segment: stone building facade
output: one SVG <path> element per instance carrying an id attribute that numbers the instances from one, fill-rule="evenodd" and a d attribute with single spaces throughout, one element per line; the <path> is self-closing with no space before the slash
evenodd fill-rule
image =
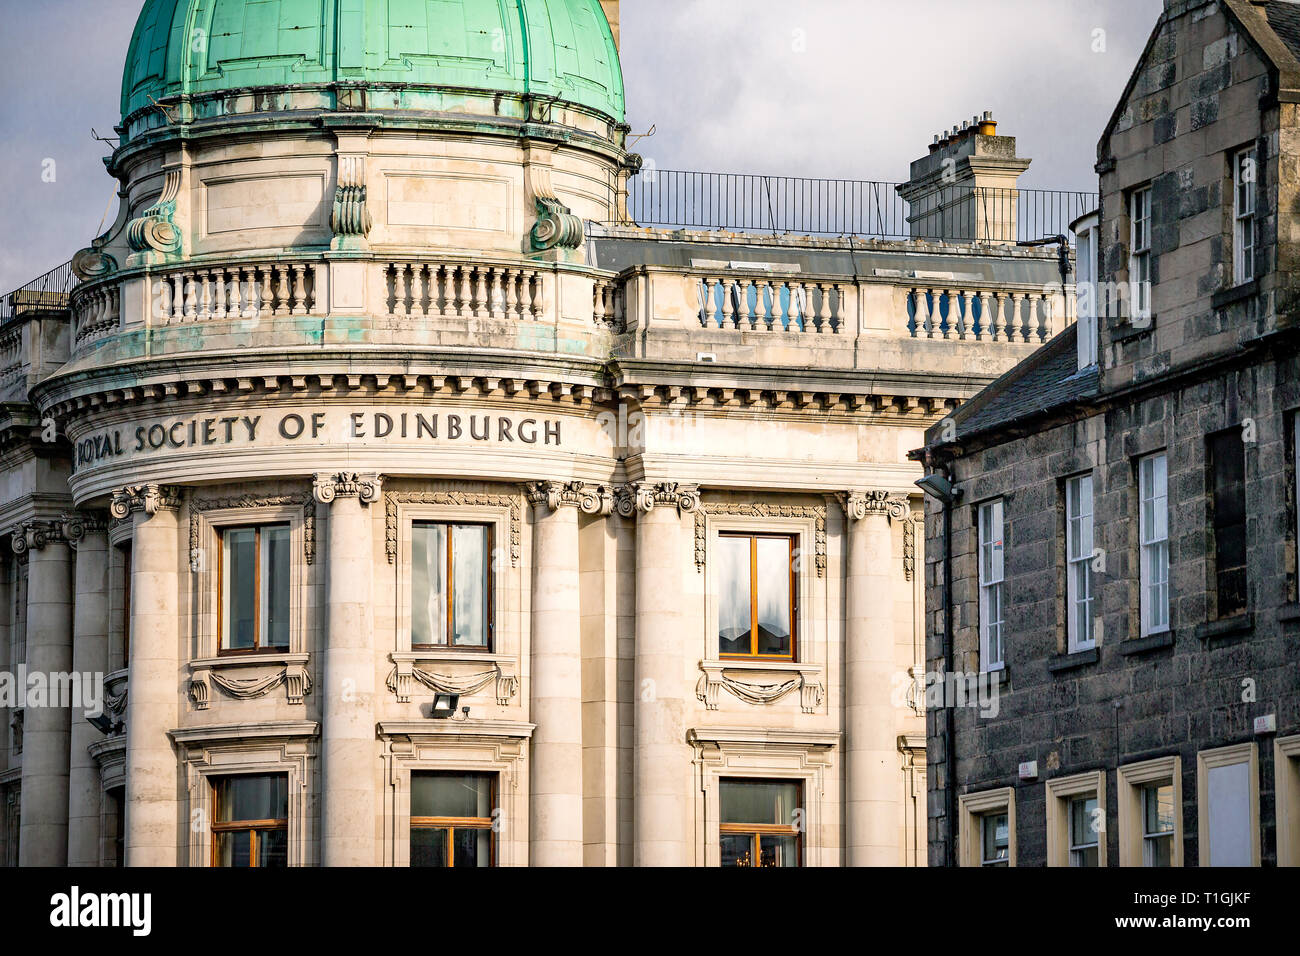
<path id="1" fill-rule="evenodd" d="M 1300 8 L 1284 2 L 1169 1 L 1099 144 L 1100 213 L 1078 222 L 1080 322 L 929 432 L 923 452 L 934 494 L 927 511 L 928 670 L 969 675 L 997 706 L 974 705 L 952 692 L 928 713 L 931 863 L 970 865 L 1300 865 L 1300 676 L 1297 670 L 1297 427 L 1295 163 L 1300 150 Z M 950 588 L 945 586 L 945 526 L 950 522 Z"/>
<path id="2" fill-rule="evenodd" d="M 628 152 L 614 0 L 459 0 L 414 27 L 347 18 L 347 3 L 282 3 L 277 33 L 243 0 L 147 0 L 127 59 L 120 144 L 108 162 L 123 196 L 118 223 L 75 257 L 72 295 L 16 292 L 1 326 L 0 672 L 92 675 L 102 709 L 2 700 L 2 858 L 23 865 L 923 865 L 925 857 L 925 723 L 908 674 L 923 664 L 919 467 L 905 458 L 927 427 L 1035 350 L 1071 318 L 1052 251 L 1016 248 L 1005 219 L 997 237 L 858 240 L 640 228 L 628 220 L 625 196 L 639 159 Z M 1011 139 L 971 127 L 943 148 L 996 146 L 989 170 L 1023 169 Z"/>

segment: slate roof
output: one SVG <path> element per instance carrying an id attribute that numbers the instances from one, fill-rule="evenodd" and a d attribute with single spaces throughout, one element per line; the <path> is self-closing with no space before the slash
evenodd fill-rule
<path id="1" fill-rule="evenodd" d="M 1300 5 L 1280 0 L 1270 0 L 1264 6 L 1264 11 L 1270 26 L 1293 54 L 1300 58 Z"/>
<path id="2" fill-rule="evenodd" d="M 1099 394 L 1100 372 L 1097 365 L 1080 372 L 1077 367 L 1077 326 L 1071 325 L 1036 352 L 999 378 L 949 417 L 957 425 L 956 440 L 958 444 L 980 435 L 1001 431 L 1007 440 L 1016 437 L 1011 425 L 1029 426 L 1035 419 L 1046 417 L 1070 405 L 1086 401 Z M 927 445 L 937 445 L 945 427 L 942 421 L 927 432 Z"/>

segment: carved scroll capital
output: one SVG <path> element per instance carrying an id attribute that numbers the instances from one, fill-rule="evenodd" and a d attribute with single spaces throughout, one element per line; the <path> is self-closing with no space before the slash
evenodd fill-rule
<path id="1" fill-rule="evenodd" d="M 622 517 L 632 517 L 638 513 L 646 514 L 658 507 L 675 507 L 681 515 L 698 512 L 700 505 L 700 492 L 698 486 L 672 482 L 633 483 L 619 487 L 615 493 L 616 510 Z"/>
<path id="2" fill-rule="evenodd" d="M 904 496 L 875 490 L 871 491 L 854 491 L 840 496 L 841 504 L 850 521 L 860 521 L 872 516 L 883 516 L 895 520 L 901 520 L 908 517 L 910 510 L 908 499 Z"/>
<path id="3" fill-rule="evenodd" d="M 545 507 L 550 511 L 555 511 L 562 507 L 574 507 L 589 515 L 608 515 L 613 512 L 615 504 L 614 492 L 610 488 L 579 481 L 571 482 L 543 481 L 531 483 L 526 486 L 526 495 L 531 503 Z"/>
<path id="4" fill-rule="evenodd" d="M 179 509 L 181 501 L 180 488 L 155 484 L 148 484 L 127 487 L 114 492 L 109 511 L 113 518 L 120 520 L 125 519 L 136 513 L 143 513 L 150 517 L 161 511 Z"/>
<path id="5" fill-rule="evenodd" d="M 82 541 L 87 534 L 106 532 L 109 524 L 107 513 L 98 511 L 79 511 L 64 515 L 62 522 L 63 535 L 74 547 Z"/>
<path id="6" fill-rule="evenodd" d="M 63 522 L 39 520 L 26 522 L 14 530 L 11 541 L 12 550 L 18 556 L 32 551 L 43 551 L 49 544 L 67 542 Z"/>
<path id="7" fill-rule="evenodd" d="M 316 501 L 322 504 L 330 504 L 338 497 L 357 497 L 364 506 L 379 501 L 382 489 L 382 476 L 375 474 L 364 474 L 341 472 L 332 474 L 318 474 L 313 477 L 313 493 Z"/>

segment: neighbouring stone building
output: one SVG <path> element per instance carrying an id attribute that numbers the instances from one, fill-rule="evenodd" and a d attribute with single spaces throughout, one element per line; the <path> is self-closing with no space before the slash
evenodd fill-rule
<path id="1" fill-rule="evenodd" d="M 437 4 L 146 0 L 126 63 L 119 144 L 107 163 L 122 192 L 120 219 L 72 260 L 76 282 L 57 272 L 7 297 L 0 329 L 0 674 L 88 675 L 104 710 L 0 695 L 0 850 L 7 863 L 94 865 L 924 865 L 925 724 L 910 674 L 924 665 L 920 467 L 906 458 L 929 426 L 1030 354 L 1072 319 L 1054 249 L 1020 247 L 1023 161 L 988 116 L 944 134 L 904 188 L 911 211 L 875 238 L 794 235 L 777 220 L 751 232 L 713 228 L 704 202 L 676 196 L 670 176 L 642 177 L 625 122 L 615 0 L 452 0 Z M 664 189 L 663 215 L 631 217 L 628 197 Z"/>
<path id="2" fill-rule="evenodd" d="M 927 519 L 928 667 L 973 676 L 986 698 L 973 707 L 952 692 L 928 713 L 931 864 L 1068 866 L 1300 865 L 1300 606 L 1297 602 L 1297 467 L 1300 391 L 1297 356 L 1298 162 L 1300 155 L 1300 5 L 1239 0 L 1169 0 L 1099 144 L 1100 212 L 1077 222 L 1079 322 L 927 433 Z"/>

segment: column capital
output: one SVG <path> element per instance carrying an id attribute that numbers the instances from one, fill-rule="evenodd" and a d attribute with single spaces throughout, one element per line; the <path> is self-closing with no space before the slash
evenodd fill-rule
<path id="1" fill-rule="evenodd" d="M 883 516 L 895 520 L 901 520 L 907 517 L 910 511 L 908 497 L 883 491 L 870 490 L 866 491 L 852 491 L 839 494 L 840 503 L 851 522 L 861 521 L 871 516 Z"/>
<path id="2" fill-rule="evenodd" d="M 660 506 L 674 507 L 682 514 L 694 513 L 700 508 L 700 491 L 698 485 L 670 482 L 635 482 L 617 487 L 615 491 L 616 509 L 622 517 L 631 517 L 638 513 L 646 514 Z"/>
<path id="3" fill-rule="evenodd" d="M 114 492 L 109 510 L 110 514 L 116 519 L 125 519 L 136 513 L 143 513 L 150 517 L 161 511 L 178 511 L 181 503 L 181 488 L 156 484 L 147 484 L 122 488 Z"/>
<path id="4" fill-rule="evenodd" d="M 337 473 L 317 473 L 313 479 L 313 492 L 316 502 L 323 504 L 331 504 L 338 497 L 357 497 L 362 505 L 368 505 L 380 500 L 383 478 L 377 474 L 360 474 L 352 472 L 339 472 Z"/>
<path id="5" fill-rule="evenodd" d="M 557 481 L 538 481 L 525 485 L 525 493 L 529 501 L 535 505 L 544 506 L 551 511 L 556 511 L 563 507 L 576 507 L 586 514 L 606 516 L 612 514 L 615 506 L 615 492 L 607 486 L 592 484 L 580 481 L 565 482 Z"/>
<path id="6" fill-rule="evenodd" d="M 68 513 L 63 516 L 62 523 L 63 536 L 75 547 L 88 534 L 106 532 L 109 525 L 109 517 L 106 512 L 98 510 L 87 510 Z"/>
<path id="7" fill-rule="evenodd" d="M 31 551 L 41 551 L 51 543 L 67 543 L 63 522 L 55 520 L 34 520 L 20 524 L 12 533 L 11 546 L 15 555 L 21 555 Z"/>

